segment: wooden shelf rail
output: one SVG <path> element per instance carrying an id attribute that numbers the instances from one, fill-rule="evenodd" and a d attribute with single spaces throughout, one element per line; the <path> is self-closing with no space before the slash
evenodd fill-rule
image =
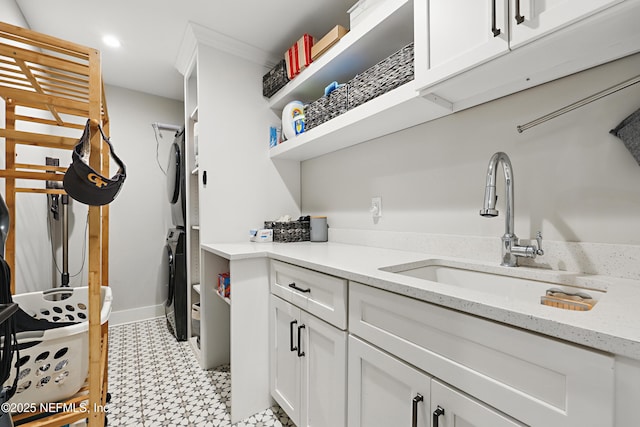
<path id="1" fill-rule="evenodd" d="M 72 150 L 88 118 L 92 122 L 90 167 L 109 176 L 109 147 L 101 140 L 97 124 L 109 135 L 109 119 L 102 79 L 100 51 L 23 28 L 0 22 L 0 95 L 5 105 L 5 126 L 0 131 L 0 139 L 5 138 L 5 165 L 0 174 L 5 183 L 5 197 L 11 218 L 5 258 L 15 272 L 16 238 L 16 211 L 17 193 L 64 194 L 64 190 L 44 188 L 44 181 L 61 181 L 66 168 L 16 163 L 18 147 L 25 145 L 51 149 Z M 74 411 L 52 415 L 23 425 L 42 426 L 59 426 L 83 418 L 88 418 L 90 427 L 104 425 L 104 413 L 92 409 L 104 407 L 107 381 L 107 358 L 108 326 L 100 324 L 101 299 L 99 286 L 108 284 L 108 245 L 109 207 L 89 206 L 89 243 L 88 275 L 89 295 L 89 374 L 86 388 L 81 396 L 70 399 L 70 402 L 87 402 L 88 412 L 80 414 Z M 42 182 L 40 187 L 17 187 L 16 179 Z M 15 293 L 15 284 L 12 280 L 11 289 Z M 24 419 L 24 414 L 13 418 Z"/>

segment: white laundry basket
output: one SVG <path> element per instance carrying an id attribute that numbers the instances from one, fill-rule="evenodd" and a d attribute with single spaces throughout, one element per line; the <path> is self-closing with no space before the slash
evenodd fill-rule
<path id="1" fill-rule="evenodd" d="M 68 326 L 40 331 L 28 331 L 17 334 L 17 339 L 19 346 L 19 370 L 17 391 L 9 402 L 38 405 L 42 403 L 62 401 L 76 394 L 82 387 L 88 374 L 88 340 L 88 286 L 74 288 L 58 288 L 45 291 L 14 295 L 13 300 L 23 310 L 37 319 L 46 319 L 53 322 L 81 322 Z M 103 325 L 109 318 L 112 302 L 112 293 L 110 288 L 101 286 L 101 305 L 100 321 Z M 16 372 L 14 363 L 13 373 L 4 386 L 13 384 Z"/>

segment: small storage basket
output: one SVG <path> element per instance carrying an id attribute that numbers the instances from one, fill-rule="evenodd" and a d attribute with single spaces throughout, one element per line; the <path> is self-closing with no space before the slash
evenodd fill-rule
<path id="1" fill-rule="evenodd" d="M 297 220 L 295 221 L 282 222 L 274 221 L 264 221 L 264 229 L 273 229 L 273 242 L 293 242 L 310 241 L 310 221 L 305 221 Z"/>
<path id="2" fill-rule="evenodd" d="M 81 322 L 60 328 L 37 331 L 27 331 L 17 334 L 20 360 L 16 362 L 19 366 L 17 393 L 12 397 L 11 402 L 36 405 L 43 403 L 62 401 L 76 394 L 83 386 L 87 377 L 89 365 L 88 310 L 88 286 L 75 288 L 59 288 L 41 292 L 36 292 L 14 295 L 13 300 L 23 310 L 37 319 L 46 319 L 52 322 Z M 101 325 L 107 322 L 111 311 L 112 295 L 110 287 L 101 287 L 101 296 L 102 306 L 100 316 Z M 15 377 L 15 364 L 13 364 L 12 373 L 5 386 L 12 385 Z"/>
<path id="3" fill-rule="evenodd" d="M 285 61 L 283 58 L 276 66 L 263 76 L 263 96 L 268 97 L 273 96 L 276 92 L 287 84 L 289 80 L 287 74 Z"/>
<path id="4" fill-rule="evenodd" d="M 305 129 L 308 130 L 340 115 L 347 111 L 348 107 L 348 84 L 344 84 L 344 85 L 336 89 L 326 96 L 324 96 L 305 106 Z"/>
<path id="5" fill-rule="evenodd" d="M 199 337 L 200 337 L 200 333 L 201 311 L 201 305 L 198 301 L 198 303 L 192 304 L 191 318 L 192 320 L 192 335 Z"/>
<path id="6" fill-rule="evenodd" d="M 357 75 L 349 82 L 348 97 L 348 108 L 352 109 L 387 92 L 396 88 L 414 79 L 414 45 L 411 43 L 392 55 L 373 66 L 362 73 Z"/>

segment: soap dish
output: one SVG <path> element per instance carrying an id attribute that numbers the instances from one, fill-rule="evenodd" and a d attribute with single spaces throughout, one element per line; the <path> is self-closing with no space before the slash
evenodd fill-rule
<path id="1" fill-rule="evenodd" d="M 546 295 L 541 297 L 541 304 L 568 310 L 581 311 L 586 311 L 591 310 L 597 301 L 587 294 L 583 293 L 571 293 L 555 288 L 546 290 Z"/>

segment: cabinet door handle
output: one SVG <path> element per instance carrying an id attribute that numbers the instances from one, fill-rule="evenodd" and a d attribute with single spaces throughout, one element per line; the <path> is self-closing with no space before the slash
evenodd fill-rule
<path id="1" fill-rule="evenodd" d="M 311 291 L 311 289 L 310 288 L 304 289 L 297 286 L 296 286 L 295 282 L 293 282 L 289 284 L 289 287 L 303 293 L 310 293 Z"/>
<path id="2" fill-rule="evenodd" d="M 518 25 L 525 21 L 525 17 L 520 14 L 520 0 L 515 0 L 515 18 L 516 22 Z"/>
<path id="3" fill-rule="evenodd" d="M 204 170 L 202 176 L 203 186 L 206 186 L 207 184 L 207 172 L 208 171 Z"/>
<path id="4" fill-rule="evenodd" d="M 445 411 L 443 407 L 437 406 L 436 410 L 433 412 L 432 427 L 438 427 L 439 422 L 439 418 L 440 416 L 445 414 Z"/>
<path id="5" fill-rule="evenodd" d="M 501 34 L 501 30 L 498 28 L 496 28 L 496 0 L 492 0 L 492 26 L 491 30 L 492 32 L 494 37 L 496 37 Z"/>
<path id="6" fill-rule="evenodd" d="M 305 324 L 298 326 L 298 330 L 297 334 L 298 344 L 297 353 L 298 357 L 302 357 L 305 356 L 305 352 L 301 351 L 301 330 L 306 328 Z"/>
<path id="7" fill-rule="evenodd" d="M 297 324 L 297 320 L 294 320 L 290 322 L 290 351 L 293 352 L 298 350 L 298 349 L 295 345 L 294 347 L 293 339 L 294 331 L 293 333 L 294 325 Z"/>
<path id="8" fill-rule="evenodd" d="M 418 419 L 418 403 L 422 402 L 424 400 L 423 396 L 419 393 L 417 393 L 415 397 L 412 400 L 412 427 L 417 427 Z"/>

